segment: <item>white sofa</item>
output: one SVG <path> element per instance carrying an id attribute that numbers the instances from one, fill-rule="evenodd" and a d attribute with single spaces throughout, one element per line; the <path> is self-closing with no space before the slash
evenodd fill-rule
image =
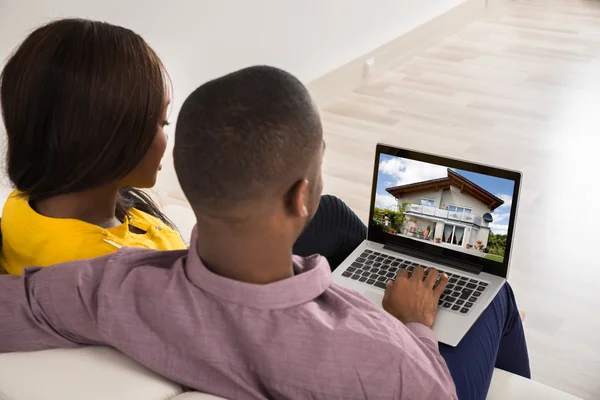
<path id="1" fill-rule="evenodd" d="M 88 347 L 77 349 L 61 349 L 37 352 L 0 354 L 0 400 L 45 400 L 49 399 L 72 400 L 213 400 L 224 399 L 207 394 L 192 392 L 185 393 L 181 386 L 158 375 L 112 349 L 100 347 Z M 576 398 L 543 385 L 497 369 L 494 374 L 487 400 L 523 399 L 572 400 Z M 195 219 L 193 212 L 180 200 L 171 201 L 165 200 L 165 211 L 182 232 L 184 238 L 188 243 Z M 0 190 L 0 204 L 4 203 L 5 198 L 9 192 Z"/>
<path id="2" fill-rule="evenodd" d="M 100 347 L 88 347 L 77 349 L 63 349 L 24 353 L 0 354 L 0 400 L 45 400 L 49 399 L 72 400 L 214 400 L 223 399 L 212 395 L 195 392 L 184 392 L 182 387 L 156 374 L 112 349 Z M 543 385 L 500 370 L 495 370 L 487 400 L 527 399 L 536 400 L 572 400 L 576 398 Z"/>

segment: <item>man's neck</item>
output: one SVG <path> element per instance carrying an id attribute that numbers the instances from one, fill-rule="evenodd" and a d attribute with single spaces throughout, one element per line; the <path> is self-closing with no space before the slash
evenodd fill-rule
<path id="1" fill-rule="evenodd" d="M 219 224 L 204 224 L 199 221 L 197 228 L 197 250 L 200 257 L 207 268 L 216 274 L 230 279 L 253 284 L 267 284 L 288 278 L 294 275 L 292 260 L 292 243 L 286 243 L 286 239 L 276 232 L 270 230 L 266 227 L 256 226 L 250 231 L 246 229 L 231 229 Z"/>
<path id="2" fill-rule="evenodd" d="M 54 218 L 69 218 L 76 219 L 105 228 L 110 228 L 123 223 L 115 217 L 115 210 L 116 206 L 118 189 L 110 187 L 103 187 L 83 192 L 61 195 L 36 202 L 34 206 L 35 210 L 42 215 Z"/>

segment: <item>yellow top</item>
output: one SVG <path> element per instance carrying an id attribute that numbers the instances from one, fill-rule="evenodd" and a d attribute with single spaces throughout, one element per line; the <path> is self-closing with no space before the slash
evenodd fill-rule
<path id="1" fill-rule="evenodd" d="M 50 218 L 37 213 L 30 205 L 27 199 L 19 196 L 18 192 L 14 191 L 7 200 L 3 210 L 1 223 L 2 241 L 2 250 L 0 254 L 0 264 L 8 274 L 20 275 L 26 266 L 40 266 L 44 267 L 59 263 L 102 256 L 112 253 L 123 247 L 136 247 L 160 250 L 177 250 L 186 248 L 181 236 L 158 219 L 134 208 L 130 210 L 129 217 L 119 226 L 107 229 L 75 219 Z M 140 234 L 130 232 L 129 224 L 147 233 Z"/>

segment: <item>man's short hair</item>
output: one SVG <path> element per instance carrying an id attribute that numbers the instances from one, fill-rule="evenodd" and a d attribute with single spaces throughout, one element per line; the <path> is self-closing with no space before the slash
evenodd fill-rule
<path id="1" fill-rule="evenodd" d="M 227 211 L 241 205 L 245 202 L 266 199 L 288 189 L 297 181 L 304 178 L 322 144 L 322 128 L 319 114 L 307 90 L 299 80 L 285 71 L 270 66 L 253 66 L 221 77 L 204 84 L 194 91 L 184 102 L 177 121 L 174 154 L 175 167 L 180 184 L 188 200 L 195 209 Z"/>

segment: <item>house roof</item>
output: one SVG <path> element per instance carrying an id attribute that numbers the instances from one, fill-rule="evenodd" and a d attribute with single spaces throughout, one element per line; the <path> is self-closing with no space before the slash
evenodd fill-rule
<path id="1" fill-rule="evenodd" d="M 409 193 L 419 192 L 432 189 L 439 190 L 449 189 L 451 185 L 459 188 L 461 191 L 469 194 L 489 207 L 492 211 L 504 204 L 504 201 L 491 193 L 452 170 L 447 170 L 448 177 L 436 179 L 388 188 L 385 190 L 396 198 L 400 198 Z"/>

